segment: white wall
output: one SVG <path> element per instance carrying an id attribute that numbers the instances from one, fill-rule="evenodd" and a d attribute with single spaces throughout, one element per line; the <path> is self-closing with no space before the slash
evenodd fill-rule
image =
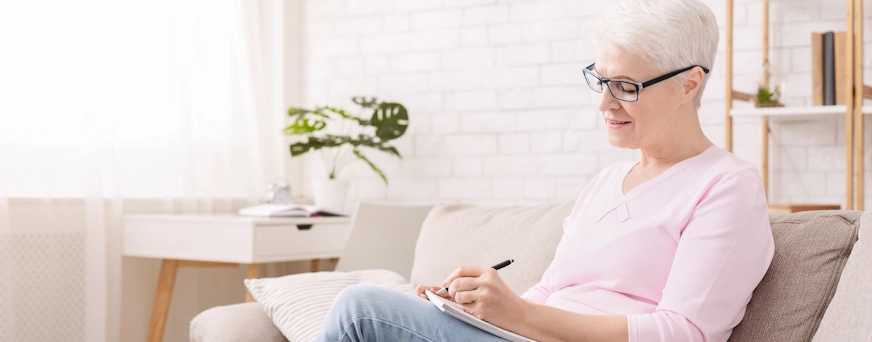
<path id="1" fill-rule="evenodd" d="M 409 202 L 462 201 L 488 204 L 527 204 L 573 199 L 595 173 L 609 164 L 637 157 L 635 152 L 613 149 L 605 139 L 595 97 L 584 82 L 581 69 L 595 59 L 595 51 L 584 26 L 608 1 L 556 0 L 305 0 L 303 7 L 304 104 L 340 104 L 356 109 L 347 99 L 354 95 L 373 95 L 405 104 L 410 110 L 411 130 L 396 144 L 405 158 L 402 162 L 379 155 L 377 163 L 386 170 L 392 185 L 386 187 L 362 164 L 342 176 L 352 181 L 351 200 L 368 199 Z M 771 201 L 844 202 L 844 129 L 839 118 L 773 123 Z M 774 82 L 785 82 L 785 102 L 791 106 L 810 102 L 810 33 L 814 30 L 845 30 L 845 1 L 813 1 L 773 1 L 771 62 Z M 761 70 L 761 1 L 736 0 L 735 13 L 735 83 L 738 90 L 753 91 Z M 705 130 L 715 143 L 724 146 L 724 1 L 705 0 L 717 15 L 722 29 L 720 53 L 699 114 Z M 737 155 L 760 164 L 760 125 L 758 120 L 736 120 L 734 144 Z M 322 177 L 317 158 L 307 159 L 307 178 Z"/>

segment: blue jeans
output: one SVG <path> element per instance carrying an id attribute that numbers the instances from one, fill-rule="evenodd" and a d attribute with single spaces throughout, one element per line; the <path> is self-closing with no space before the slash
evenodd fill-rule
<path id="1" fill-rule="evenodd" d="M 481 330 L 444 313 L 427 300 L 382 286 L 369 284 L 361 284 L 351 286 L 342 291 L 334 302 L 318 335 L 317 342 L 381 341 L 505 341 L 505 340 Z"/>

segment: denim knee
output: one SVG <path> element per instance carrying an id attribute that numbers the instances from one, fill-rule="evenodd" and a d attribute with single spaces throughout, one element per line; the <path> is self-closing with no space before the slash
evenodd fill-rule
<path id="1" fill-rule="evenodd" d="M 392 290 L 383 286 L 372 284 L 357 284 L 348 287 L 341 291 L 335 300 L 333 306 L 340 310 L 346 315 L 354 316 L 355 318 L 374 314 L 375 308 L 373 304 L 383 303 L 382 301 Z"/>
<path id="2" fill-rule="evenodd" d="M 352 285 L 348 287 L 341 291 L 337 298 L 337 302 L 340 298 L 351 297 L 367 297 L 373 295 L 377 295 L 382 292 L 386 291 L 390 291 L 390 289 L 386 287 L 380 285 L 363 283 L 364 284 L 358 284 Z"/>
<path id="3" fill-rule="evenodd" d="M 412 316 L 401 309 L 407 307 L 408 301 L 421 300 L 415 297 L 384 286 L 372 284 L 357 284 L 345 288 L 336 298 L 326 318 L 317 340 L 321 342 L 350 341 L 375 341 L 379 340 L 396 341 L 408 341 L 417 334 L 410 330 L 408 322 Z"/>

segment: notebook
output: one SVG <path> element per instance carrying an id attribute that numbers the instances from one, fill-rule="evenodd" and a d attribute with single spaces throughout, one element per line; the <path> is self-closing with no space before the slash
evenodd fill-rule
<path id="1" fill-rule="evenodd" d="M 425 292 L 431 302 L 435 305 L 442 311 L 456 318 L 480 329 L 507 340 L 515 342 L 536 342 L 533 340 L 495 326 L 480 319 L 464 311 L 460 305 L 435 294 L 427 289 Z"/>

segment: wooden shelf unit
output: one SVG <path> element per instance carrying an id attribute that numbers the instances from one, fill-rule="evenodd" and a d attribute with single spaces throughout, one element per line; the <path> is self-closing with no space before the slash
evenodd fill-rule
<path id="1" fill-rule="evenodd" d="M 844 115 L 847 109 L 845 105 L 837 105 L 833 106 L 815 106 L 793 107 L 763 108 L 750 108 L 732 109 L 730 115 L 734 118 L 759 118 L 763 117 L 797 119 L 804 119 L 810 117 L 828 117 L 836 115 Z M 860 112 L 864 115 L 872 114 L 872 106 L 864 106 L 860 108 Z"/>
<path id="2" fill-rule="evenodd" d="M 855 132 L 853 136 L 853 149 L 855 154 L 852 160 L 857 160 L 854 168 L 856 179 L 856 205 L 849 209 L 864 210 L 864 177 L 864 120 L 864 114 L 872 113 L 872 108 L 864 107 L 864 99 L 867 95 L 867 87 L 864 83 L 864 70 L 863 53 L 864 49 L 863 30 L 864 13 L 863 8 L 863 0 L 854 0 L 849 5 L 848 14 L 851 24 L 851 29 L 849 37 L 853 37 L 853 44 L 847 44 L 854 55 L 851 60 L 853 67 L 853 86 L 852 91 L 846 93 L 853 95 L 853 124 Z"/>
<path id="3" fill-rule="evenodd" d="M 755 108 L 737 109 L 732 109 L 730 115 L 735 118 L 738 117 L 787 117 L 796 118 L 812 116 L 823 116 L 844 115 L 847 109 L 843 104 L 838 106 L 818 106 L 796 107 Z"/>
<path id="4" fill-rule="evenodd" d="M 851 43 L 846 44 L 846 61 L 850 71 L 845 79 L 845 89 L 852 89 L 845 92 L 846 105 L 836 106 L 783 107 L 765 108 L 733 109 L 733 100 L 752 101 L 753 95 L 736 91 L 733 86 L 733 18 L 734 0 L 727 0 L 726 9 L 726 52 L 725 56 L 726 92 L 725 116 L 726 149 L 732 152 L 733 132 L 733 117 L 759 117 L 761 121 L 762 137 L 762 153 L 761 174 L 767 198 L 769 198 L 769 118 L 810 118 L 816 116 L 829 116 L 844 115 L 845 119 L 846 186 L 845 205 L 843 209 L 863 210 L 864 183 L 863 176 L 863 114 L 872 114 L 872 107 L 863 107 L 863 0 L 847 0 L 846 34 Z M 761 85 L 769 87 L 769 0 L 762 0 L 763 9 L 762 51 L 764 71 Z M 808 210 L 812 208 L 839 207 L 827 205 L 809 205 L 771 204 L 776 208 L 794 207 Z M 856 187 L 854 182 L 856 175 Z"/>

